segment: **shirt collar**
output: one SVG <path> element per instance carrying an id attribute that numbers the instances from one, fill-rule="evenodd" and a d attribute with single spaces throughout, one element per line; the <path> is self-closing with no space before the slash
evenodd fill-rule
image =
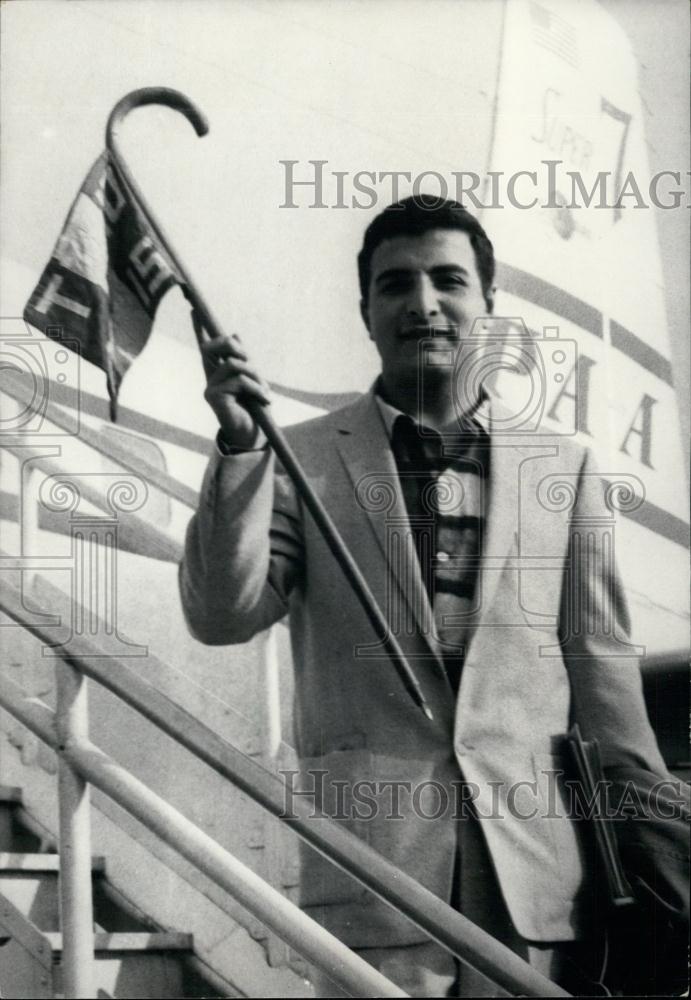
<path id="1" fill-rule="evenodd" d="M 405 416 L 403 412 L 385 400 L 381 394 L 382 388 L 381 377 L 378 377 L 373 387 L 376 402 L 380 412 L 389 441 L 392 441 L 394 424 L 399 416 Z M 477 404 L 461 415 L 465 417 L 470 417 L 479 424 L 486 433 L 490 434 L 490 397 L 483 385 Z M 458 425 L 455 425 L 452 430 L 459 433 Z"/>

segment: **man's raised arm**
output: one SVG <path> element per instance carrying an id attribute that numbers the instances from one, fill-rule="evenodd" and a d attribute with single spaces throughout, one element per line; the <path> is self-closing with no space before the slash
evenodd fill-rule
<path id="1" fill-rule="evenodd" d="M 180 567 L 179 580 L 182 604 L 188 626 L 195 637 L 206 644 L 243 643 L 284 616 L 288 609 L 288 597 L 302 567 L 302 536 L 298 501 L 288 477 L 275 467 L 275 459 L 262 434 L 243 405 L 241 399 L 250 395 L 269 405 L 269 390 L 252 366 L 237 336 L 206 342 L 202 347 L 207 383 L 205 396 L 219 420 L 220 429 L 202 486 L 198 511 L 188 525 L 184 557 Z"/>

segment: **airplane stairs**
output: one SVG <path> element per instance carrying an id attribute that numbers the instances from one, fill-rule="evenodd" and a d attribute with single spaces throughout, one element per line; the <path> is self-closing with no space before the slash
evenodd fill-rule
<path id="1" fill-rule="evenodd" d="M 0 785 L 0 995 L 5 998 L 53 998 L 62 996 L 61 975 L 62 940 L 58 899 L 58 857 L 55 840 L 24 808 L 21 789 Z M 92 860 L 92 874 L 96 950 L 95 973 L 98 998 L 185 998 L 233 996 L 238 995 L 230 986 L 220 981 L 211 982 L 208 973 L 200 970 L 192 950 L 192 934 L 163 931 L 123 899 L 108 881 L 106 860 L 95 856 Z"/>

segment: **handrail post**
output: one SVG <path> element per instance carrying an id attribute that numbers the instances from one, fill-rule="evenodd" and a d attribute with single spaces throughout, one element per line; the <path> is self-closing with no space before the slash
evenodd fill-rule
<path id="1" fill-rule="evenodd" d="M 266 714 L 266 756 L 269 761 L 275 760 L 280 748 L 282 740 L 282 730 L 280 688 L 280 669 L 277 646 L 276 625 L 267 632 L 262 650 L 264 699 Z"/>
<path id="2" fill-rule="evenodd" d="M 63 992 L 66 997 L 85 1000 L 95 997 L 93 968 L 94 956 L 93 908 L 91 876 L 90 787 L 61 753 L 58 774 L 59 788 L 60 906 L 62 938 Z M 68 662 L 60 661 L 56 666 L 57 713 L 56 726 L 60 751 L 67 748 L 74 742 L 88 738 L 87 682 L 85 677 Z"/>
<path id="3" fill-rule="evenodd" d="M 23 463 L 19 461 L 20 479 L 25 466 L 24 481 L 20 485 L 19 495 L 20 501 L 20 524 L 21 552 L 23 556 L 34 556 L 40 554 L 40 547 L 38 543 L 40 508 L 38 494 L 38 484 L 40 480 L 40 472 L 32 462 Z M 23 576 L 23 586 L 31 587 L 36 573 L 36 569 L 28 569 Z"/>

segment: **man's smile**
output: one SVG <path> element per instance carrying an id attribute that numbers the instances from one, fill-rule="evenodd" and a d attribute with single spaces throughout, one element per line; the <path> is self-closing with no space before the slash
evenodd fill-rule
<path id="1" fill-rule="evenodd" d="M 411 340 L 417 342 L 423 339 L 437 337 L 456 341 L 460 339 L 460 331 L 458 326 L 438 326 L 423 324 L 422 325 L 408 326 L 401 330 L 397 336 L 399 340 L 407 341 Z"/>

